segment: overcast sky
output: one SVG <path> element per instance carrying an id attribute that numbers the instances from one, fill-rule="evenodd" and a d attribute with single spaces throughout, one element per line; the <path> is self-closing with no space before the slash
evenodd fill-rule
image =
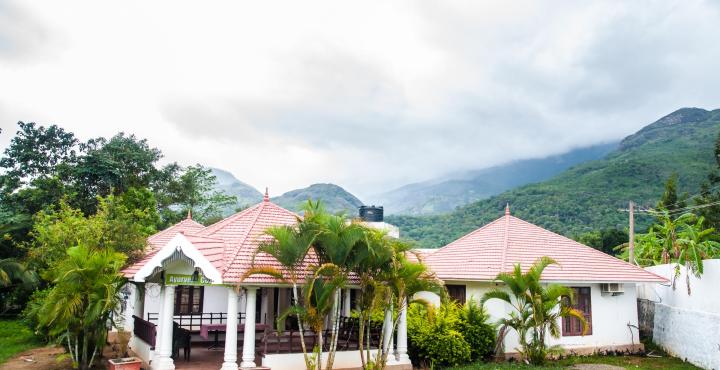
<path id="1" fill-rule="evenodd" d="M 317 182 L 334 182 L 366 199 L 376 192 L 461 169 L 487 167 L 512 160 L 560 153 L 570 149 L 619 139 L 679 107 L 720 108 L 720 5 L 709 1 L 436 1 L 204 1 L 200 2 L 160 1 L 0 1 L 0 146 L 5 148 L 18 120 L 60 125 L 83 139 L 125 131 L 146 139 L 165 153 L 165 160 L 220 167 L 260 189 L 268 185 L 272 196 Z"/>

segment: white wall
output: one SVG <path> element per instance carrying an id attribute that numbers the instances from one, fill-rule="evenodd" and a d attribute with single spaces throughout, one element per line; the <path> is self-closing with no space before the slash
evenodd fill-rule
<path id="1" fill-rule="evenodd" d="M 303 367 L 304 359 L 302 353 L 292 353 L 290 354 L 266 354 L 262 360 L 262 366 L 276 370 L 295 370 Z M 333 368 L 338 369 L 355 369 L 360 368 L 362 364 L 359 351 L 355 350 L 353 351 L 337 351 L 335 357 Z M 388 369 L 413 369 L 408 360 L 402 363 L 396 361 L 394 366 L 387 366 Z M 325 351 L 323 354 L 323 368 L 327 363 L 328 355 Z M 371 356 L 374 358 L 378 350 L 371 350 Z M 388 361 L 392 360 L 389 355 Z"/>
<path id="2" fill-rule="evenodd" d="M 676 284 L 676 289 L 658 284 L 644 284 L 639 290 L 639 298 L 647 299 L 655 302 L 653 341 L 670 353 L 701 367 L 709 369 L 720 369 L 720 259 L 704 260 L 704 273 L 699 280 L 691 274 L 690 279 L 691 294 L 688 295 L 686 283 L 687 272 L 681 267 L 681 275 Z M 665 264 L 645 269 L 672 280 L 674 273 L 674 265 Z"/>
<path id="3" fill-rule="evenodd" d="M 637 326 L 638 322 L 636 296 L 636 289 L 634 284 L 624 284 L 625 294 L 614 296 L 600 293 L 600 284 L 565 284 L 574 287 L 591 287 L 592 322 L 593 326 L 592 334 L 584 336 L 570 336 L 557 339 L 547 336 L 549 345 L 559 344 L 568 350 L 584 350 L 591 349 L 606 350 L 623 349 L 627 346 L 639 344 Z M 468 300 L 472 298 L 478 302 L 486 292 L 496 288 L 496 284 L 487 282 L 446 282 L 450 284 L 466 284 L 466 296 Z M 493 322 L 507 316 L 512 309 L 509 305 L 502 301 L 494 299 L 486 302 L 485 306 Z M 518 347 L 518 338 L 516 332 L 512 332 L 507 335 L 505 342 L 506 352 L 511 353 Z M 439 305 L 439 297 L 431 293 L 423 292 L 420 296 Z"/>

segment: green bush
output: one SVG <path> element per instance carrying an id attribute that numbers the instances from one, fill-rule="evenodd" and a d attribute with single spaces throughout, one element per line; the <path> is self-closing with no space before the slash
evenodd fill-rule
<path id="1" fill-rule="evenodd" d="M 408 351 L 412 361 L 417 365 L 424 366 L 454 366 L 469 362 L 471 358 L 471 347 L 459 330 L 461 308 L 450 302 L 446 302 L 436 309 L 429 310 L 422 306 L 418 305 L 411 306 L 408 312 L 408 330 L 409 346 Z"/>
<path id="2" fill-rule="evenodd" d="M 470 346 L 471 352 L 471 358 L 473 361 L 480 360 L 489 360 L 493 357 L 496 341 L 496 331 L 493 325 L 487 324 L 488 316 L 484 308 L 471 298 L 459 312 L 458 329 Z"/>

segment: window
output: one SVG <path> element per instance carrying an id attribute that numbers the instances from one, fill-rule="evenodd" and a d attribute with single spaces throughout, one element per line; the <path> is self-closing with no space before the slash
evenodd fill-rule
<path id="1" fill-rule="evenodd" d="M 204 286 L 177 286 L 176 289 L 175 312 L 176 315 L 202 313 L 203 309 Z"/>
<path id="2" fill-rule="evenodd" d="M 573 307 L 583 312 L 588 326 L 587 332 L 584 334 L 588 335 L 592 334 L 591 294 L 591 287 L 576 287 L 571 289 L 573 289 L 575 296 L 575 301 Z M 582 325 L 579 319 L 572 317 L 562 318 L 562 336 L 579 336 L 583 334 Z"/>
<path id="3" fill-rule="evenodd" d="M 446 288 L 451 299 L 455 301 L 459 304 L 464 305 L 466 301 L 466 285 L 446 285 Z"/>

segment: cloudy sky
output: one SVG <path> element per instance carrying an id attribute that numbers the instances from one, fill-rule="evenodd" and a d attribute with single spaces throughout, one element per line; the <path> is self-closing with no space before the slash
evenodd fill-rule
<path id="1" fill-rule="evenodd" d="M 124 131 L 145 138 L 163 151 L 167 160 L 187 164 L 200 163 L 225 169 L 259 189 L 269 185 L 272 195 L 318 182 L 335 182 L 364 198 L 385 189 L 463 169 L 484 167 L 518 159 L 558 154 L 570 149 L 619 139 L 679 107 L 720 108 L 720 5 L 709 1 L 433 1 L 253 1 L 182 2 L 178 1 L 0 1 L 0 147 L 6 146 L 18 120 L 60 125 L 84 139 Z"/>

